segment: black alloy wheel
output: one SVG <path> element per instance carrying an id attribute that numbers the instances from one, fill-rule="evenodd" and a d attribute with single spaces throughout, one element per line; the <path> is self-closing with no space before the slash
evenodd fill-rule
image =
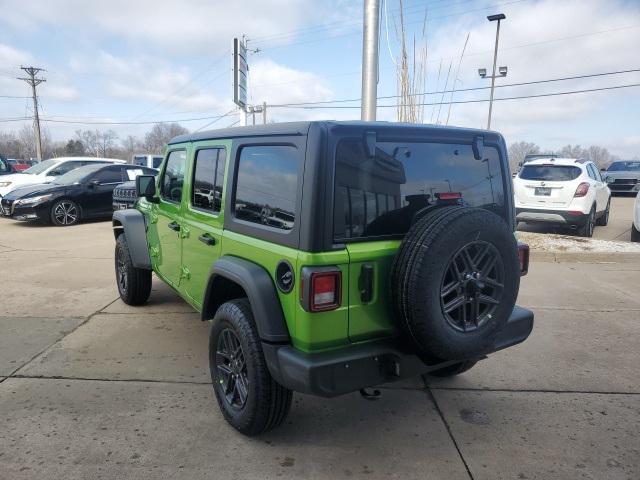
<path id="1" fill-rule="evenodd" d="M 491 319 L 501 301 L 504 287 L 504 267 L 501 256 L 493 244 L 483 241 L 474 241 L 464 246 L 455 253 L 449 263 L 442 280 L 440 297 L 442 310 L 449 325 L 458 331 L 465 332 L 474 331 Z"/>
<path id="2" fill-rule="evenodd" d="M 216 367 L 218 371 L 221 390 L 228 405 L 236 409 L 242 409 L 246 404 L 248 393 L 249 382 L 244 354 L 240 341 L 234 331 L 229 328 L 225 328 L 221 333 L 218 339 L 216 353 Z"/>

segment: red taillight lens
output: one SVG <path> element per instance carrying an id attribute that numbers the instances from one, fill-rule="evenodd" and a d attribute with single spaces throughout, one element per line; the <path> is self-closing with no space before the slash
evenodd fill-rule
<path id="1" fill-rule="evenodd" d="M 582 182 L 577 188 L 574 197 L 583 197 L 588 193 L 589 187 L 589 183 L 585 182 Z"/>
<path id="2" fill-rule="evenodd" d="M 440 200 L 454 200 L 461 199 L 463 195 L 459 192 L 440 192 L 435 194 L 436 198 Z"/>
<path id="3" fill-rule="evenodd" d="M 310 311 L 315 312 L 331 310 L 338 308 L 341 302 L 340 294 L 341 278 L 341 271 L 332 271 L 330 272 L 315 272 L 311 274 L 311 287 L 309 307 Z"/>
<path id="4" fill-rule="evenodd" d="M 520 275 L 523 276 L 528 273 L 529 259 L 529 254 L 530 252 L 528 244 L 518 242 L 518 254 L 520 266 Z"/>

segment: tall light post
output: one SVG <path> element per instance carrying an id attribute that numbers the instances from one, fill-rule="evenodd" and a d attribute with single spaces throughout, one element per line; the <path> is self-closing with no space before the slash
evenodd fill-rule
<path id="1" fill-rule="evenodd" d="M 362 89 L 361 120 L 366 121 L 376 121 L 377 99 L 378 65 L 379 14 L 380 0 L 364 0 L 364 7 L 363 46 L 362 71 Z"/>
<path id="2" fill-rule="evenodd" d="M 494 93 L 496 74 L 497 57 L 498 49 L 500 26 L 501 20 L 503 20 L 507 17 L 503 14 L 497 14 L 495 15 L 491 15 L 486 18 L 490 21 L 497 21 L 496 35 L 495 44 L 492 75 L 488 78 L 491 78 L 491 84 L 489 108 L 487 127 L 489 131 L 491 124 L 492 108 Z M 507 67 L 505 66 L 499 68 L 499 73 L 498 77 L 505 77 L 507 74 Z M 486 69 L 479 69 L 478 72 L 481 78 L 487 78 Z"/>

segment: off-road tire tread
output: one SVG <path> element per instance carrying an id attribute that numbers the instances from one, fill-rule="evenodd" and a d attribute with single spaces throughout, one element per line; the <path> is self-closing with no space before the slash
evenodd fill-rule
<path id="1" fill-rule="evenodd" d="M 244 359 L 247 364 L 253 363 L 253 375 L 249 372 L 249 396 L 253 394 L 257 395 L 251 412 L 249 397 L 240 415 L 235 416 L 223 397 L 220 396 L 214 383 L 214 392 L 224 418 L 236 429 L 247 436 L 259 435 L 280 425 L 285 420 L 291 407 L 293 392 L 277 383 L 271 376 L 267 367 L 250 304 L 246 297 L 229 301 L 220 306 L 213 319 L 214 324 L 212 330 L 209 347 L 210 351 L 210 362 L 212 381 L 214 377 L 212 354 L 216 347 L 214 343 L 214 330 L 220 321 L 225 322 L 234 329 L 243 346 Z M 255 383 L 257 387 L 251 387 Z"/>
<path id="2" fill-rule="evenodd" d="M 152 284 L 152 271 L 150 270 L 137 268 L 133 266 L 125 235 L 121 233 L 116 240 L 115 255 L 115 261 L 116 275 L 118 274 L 117 267 L 118 249 L 122 249 L 125 254 L 128 282 L 127 292 L 123 295 L 118 287 L 120 297 L 125 304 L 133 306 L 138 306 L 144 304 L 150 296 Z"/>

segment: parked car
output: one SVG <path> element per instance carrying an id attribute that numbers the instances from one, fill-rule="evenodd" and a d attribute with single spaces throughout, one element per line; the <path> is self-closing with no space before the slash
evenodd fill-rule
<path id="1" fill-rule="evenodd" d="M 116 186 L 113 192 L 112 202 L 113 210 L 120 210 L 129 208 L 133 208 L 137 199 L 135 181 L 135 177 L 143 173 L 141 169 L 131 169 L 126 172 L 128 176 L 129 180 Z M 159 172 L 155 169 L 146 169 L 145 174 L 149 174 L 149 170 L 155 175 Z"/>
<path id="2" fill-rule="evenodd" d="M 636 193 L 640 191 L 640 160 L 636 160 L 634 161 L 617 161 L 612 163 L 603 175 L 610 189 L 613 193 Z"/>
<path id="3" fill-rule="evenodd" d="M 82 219 L 107 216 L 112 213 L 112 196 L 114 188 L 126 178 L 129 171 L 135 171 L 141 174 L 154 174 L 154 170 L 126 164 L 106 165 L 95 161 L 93 164 L 77 168 L 57 178 L 51 183 L 26 186 L 13 190 L 1 199 L 2 215 L 18 220 L 35 220 L 60 226 L 69 226 L 77 223 Z"/>
<path id="4" fill-rule="evenodd" d="M 13 171 L 8 162 L 7 159 L 0 154 L 0 176 L 4 176 L 13 173 Z"/>
<path id="5" fill-rule="evenodd" d="M 517 177 L 513 179 L 515 197 L 516 221 L 521 222 L 567 226 L 577 230 L 581 236 L 592 237 L 595 225 L 607 225 L 609 216 L 611 191 L 603 180 L 593 161 L 563 158 L 543 158 L 525 163 Z"/>
<path id="6" fill-rule="evenodd" d="M 11 168 L 14 173 L 19 173 L 31 167 L 32 165 L 26 161 L 22 160 L 14 159 L 7 159 L 7 162 Z"/>
<path id="7" fill-rule="evenodd" d="M 151 293 L 152 271 L 172 287 L 207 320 L 213 320 L 209 341 L 210 372 L 216 398 L 225 419 L 242 434 L 257 435 L 282 423 L 290 409 L 293 391 L 328 397 L 360 390 L 366 398 L 377 394 L 364 388 L 428 372 L 438 376 L 452 376 L 468 370 L 486 355 L 524 341 L 533 329 L 533 313 L 515 305 L 521 276 L 528 268 L 528 247 L 517 244 L 514 234 L 513 196 L 504 138 L 492 131 L 373 122 L 299 122 L 235 128 L 179 136 L 170 141 L 159 177 L 138 176 L 137 191 L 142 195 L 135 208 L 113 212 L 116 282 L 121 299 L 129 305 L 142 305 Z"/>
<path id="8" fill-rule="evenodd" d="M 143 166 L 156 169 L 160 168 L 163 159 L 163 155 L 153 154 L 134 154 L 132 158 L 132 163 L 135 165 Z"/>
<path id="9" fill-rule="evenodd" d="M 634 205 L 634 214 L 631 229 L 631 242 L 640 242 L 640 192 L 636 197 Z"/>
<path id="10" fill-rule="evenodd" d="M 61 157 L 43 161 L 27 169 L 20 173 L 14 173 L 0 177 L 0 199 L 16 188 L 29 185 L 33 185 L 45 183 L 53 181 L 54 179 L 82 166 L 98 163 L 100 164 L 127 163 L 123 160 L 103 158 L 81 157 Z"/>

